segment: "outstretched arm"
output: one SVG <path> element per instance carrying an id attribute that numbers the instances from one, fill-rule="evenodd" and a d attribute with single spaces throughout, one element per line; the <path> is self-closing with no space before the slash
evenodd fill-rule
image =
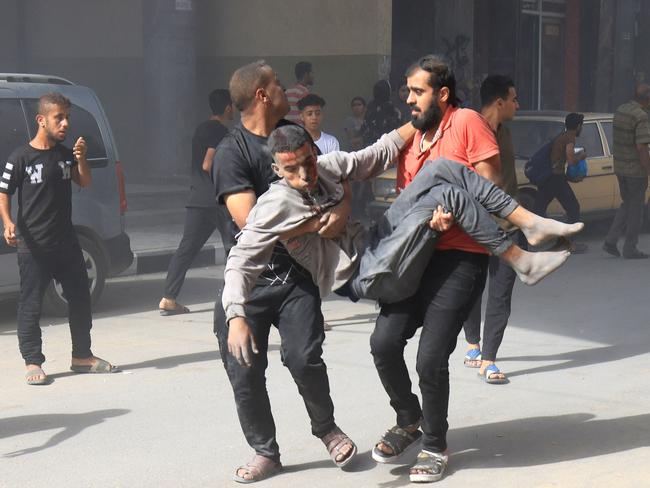
<path id="1" fill-rule="evenodd" d="M 374 177 L 392 167 L 396 162 L 402 149 L 412 139 L 417 131 L 410 122 L 401 127 L 384 135 L 376 142 L 366 148 L 353 152 L 345 152 L 339 151 L 326 154 L 318 157 L 319 169 L 329 172 L 341 179 L 364 180 Z"/>

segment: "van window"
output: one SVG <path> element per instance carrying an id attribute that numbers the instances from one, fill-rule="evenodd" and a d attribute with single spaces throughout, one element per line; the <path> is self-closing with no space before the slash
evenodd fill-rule
<path id="1" fill-rule="evenodd" d="M 105 160 L 107 157 L 105 146 L 99 128 L 95 119 L 92 114 L 77 105 L 72 104 L 70 116 L 70 128 L 64 144 L 69 147 L 73 146 L 78 137 L 84 137 L 87 145 L 87 158 L 92 166 L 102 165 L 107 161 L 92 161 L 95 160 Z M 28 119 L 32 125 L 33 135 L 37 130 L 35 119 L 37 112 L 38 100 L 33 99 L 25 100 L 26 111 Z"/>
<path id="2" fill-rule="evenodd" d="M 611 154 L 613 153 L 613 125 L 611 121 L 601 121 L 601 125 L 607 141 L 608 143 L 610 155 Z"/>
<path id="3" fill-rule="evenodd" d="M 27 143 L 29 139 L 24 114 L 19 100 L 15 99 L 0 99 L 0 163 L 3 167 L 9 155 L 18 147 Z"/>
<path id="4" fill-rule="evenodd" d="M 600 157 L 604 156 L 604 152 L 600 134 L 596 124 L 597 123 L 584 123 L 580 136 L 576 138 L 575 146 L 584 148 L 588 157 Z"/>

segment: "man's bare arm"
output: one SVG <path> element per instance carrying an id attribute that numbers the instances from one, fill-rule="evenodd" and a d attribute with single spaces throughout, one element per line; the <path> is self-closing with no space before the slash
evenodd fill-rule
<path id="1" fill-rule="evenodd" d="M 480 161 L 474 164 L 474 168 L 479 175 L 485 178 L 501 188 L 503 183 L 502 182 L 502 178 L 500 172 L 497 168 L 500 168 L 500 158 L 499 154 L 497 154 L 483 161 Z"/>
<path id="2" fill-rule="evenodd" d="M 575 147 L 574 143 L 567 143 L 565 150 L 565 154 L 566 160 L 569 165 L 574 165 L 578 163 L 578 162 L 586 157 L 586 153 L 583 148 L 577 155 L 575 152 Z"/>
<path id="3" fill-rule="evenodd" d="M 224 201 L 229 212 L 239 229 L 243 229 L 246 224 L 246 220 L 250 212 L 255 205 L 257 199 L 253 190 L 245 190 L 241 192 L 229 194 L 224 197 Z"/>
<path id="4" fill-rule="evenodd" d="M 15 231 L 15 225 L 11 218 L 11 196 L 5 193 L 0 193 L 0 217 L 2 220 L 4 228 L 4 237 L 7 244 L 13 247 L 17 246 L 17 241 Z"/>
<path id="5" fill-rule="evenodd" d="M 216 148 L 208 148 L 204 157 L 204 159 L 202 163 L 202 167 L 203 171 L 210 173 L 212 168 L 213 163 L 213 159 L 216 152 Z"/>

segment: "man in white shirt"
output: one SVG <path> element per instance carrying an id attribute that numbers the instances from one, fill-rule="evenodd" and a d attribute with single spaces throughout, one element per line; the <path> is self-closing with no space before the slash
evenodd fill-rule
<path id="1" fill-rule="evenodd" d="M 335 137 L 322 131 L 321 127 L 323 116 L 323 108 L 325 105 L 325 100 L 321 97 L 315 94 L 308 94 L 298 102 L 299 115 L 301 123 L 310 135 L 322 154 L 326 154 L 331 152 L 340 150 L 339 142 Z"/>

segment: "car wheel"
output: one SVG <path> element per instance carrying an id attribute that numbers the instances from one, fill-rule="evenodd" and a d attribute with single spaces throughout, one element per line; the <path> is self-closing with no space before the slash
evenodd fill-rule
<path id="1" fill-rule="evenodd" d="M 95 304 L 99 298 L 104 288 L 107 272 L 106 260 L 104 254 L 98 246 L 91 240 L 81 235 L 78 236 L 88 276 L 88 282 L 91 298 L 91 303 Z M 68 316 L 68 305 L 63 293 L 63 289 L 58 281 L 52 280 L 46 291 L 43 305 L 43 309 L 45 313 L 56 316 Z"/>

